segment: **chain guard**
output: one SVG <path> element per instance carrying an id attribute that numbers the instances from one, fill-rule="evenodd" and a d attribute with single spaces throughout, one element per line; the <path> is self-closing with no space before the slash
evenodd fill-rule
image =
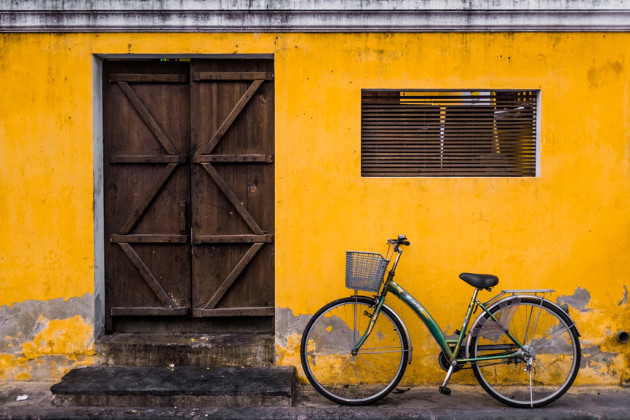
<path id="1" fill-rule="evenodd" d="M 447 373 L 451 365 L 448 359 L 443 351 L 441 351 L 438 356 L 438 362 L 440 367 Z M 460 370 L 465 366 L 463 364 L 455 366 L 454 371 L 455 372 L 456 372 Z M 458 358 L 462 358 L 463 356 L 461 349 L 458 356 Z M 454 351 L 454 348 L 450 349 Z"/>

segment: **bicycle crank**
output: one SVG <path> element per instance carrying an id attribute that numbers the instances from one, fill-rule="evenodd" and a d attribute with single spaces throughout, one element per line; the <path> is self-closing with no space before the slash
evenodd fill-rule
<path id="1" fill-rule="evenodd" d="M 438 356 L 438 362 L 440 367 L 446 372 L 448 372 L 448 371 L 451 366 L 451 364 L 444 352 L 445 351 L 441 351 Z M 460 370 L 464 367 L 464 364 L 458 364 L 458 365 L 454 367 L 454 372 L 456 372 Z M 463 352 L 461 349 L 457 357 L 459 358 L 463 358 Z"/>

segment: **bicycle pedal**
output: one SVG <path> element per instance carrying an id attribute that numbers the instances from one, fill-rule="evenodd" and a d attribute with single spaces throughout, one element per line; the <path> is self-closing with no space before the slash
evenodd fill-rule
<path id="1" fill-rule="evenodd" d="M 440 386 L 439 388 L 439 392 L 444 395 L 451 395 L 451 389 L 447 387 L 443 386 Z"/>

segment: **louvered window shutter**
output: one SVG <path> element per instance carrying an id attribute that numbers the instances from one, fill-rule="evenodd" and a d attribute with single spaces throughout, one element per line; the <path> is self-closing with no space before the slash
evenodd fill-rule
<path id="1" fill-rule="evenodd" d="M 361 176 L 370 177 L 527 177 L 536 176 L 537 138 L 537 103 L 538 91 L 526 91 L 506 90 L 484 91 L 362 90 Z"/>

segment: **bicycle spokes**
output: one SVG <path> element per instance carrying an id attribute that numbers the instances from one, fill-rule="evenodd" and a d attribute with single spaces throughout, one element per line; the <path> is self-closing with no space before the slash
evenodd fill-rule
<path id="1" fill-rule="evenodd" d="M 556 307 L 539 299 L 531 298 L 523 298 L 508 309 L 513 313 L 501 313 L 507 308 L 496 308 L 494 315 L 497 319 L 510 319 L 502 327 L 523 343 L 522 348 L 517 351 L 515 355 L 502 363 L 498 361 L 490 362 L 479 362 L 473 365 L 473 369 L 482 386 L 494 397 L 508 404 L 518 406 L 538 406 L 546 404 L 554 400 L 564 393 L 572 383 L 579 368 L 580 352 L 578 339 L 567 319 Z M 471 353 L 475 358 L 490 355 L 498 346 L 511 344 L 506 334 L 496 336 L 496 326 L 491 322 L 486 322 L 480 329 L 479 334 L 471 340 Z M 486 334 L 486 324 L 489 328 Z"/>
<path id="2" fill-rule="evenodd" d="M 347 298 L 333 302 L 320 310 L 309 322 L 303 336 L 301 352 L 304 371 L 311 384 L 321 393 L 333 401 L 346 404 L 367 404 L 385 395 L 393 389 L 404 373 L 408 356 L 408 343 L 402 326 L 396 318 L 384 307 L 377 319 L 367 315 L 373 313 L 370 308 L 374 301 L 367 298 Z M 359 349 L 355 351 L 360 340 L 364 340 Z M 372 326 L 371 333 L 366 336 L 365 332 Z"/>

